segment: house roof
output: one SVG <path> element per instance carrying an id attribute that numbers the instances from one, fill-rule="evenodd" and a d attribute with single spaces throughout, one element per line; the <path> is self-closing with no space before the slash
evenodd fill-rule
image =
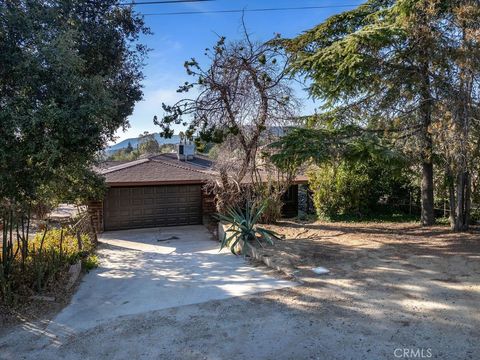
<path id="1" fill-rule="evenodd" d="M 104 165 L 97 168 L 98 172 L 103 175 L 108 186 L 129 186 L 152 185 L 185 184 L 202 184 L 206 182 L 217 174 L 212 168 L 214 164 L 212 160 L 201 155 L 195 155 L 194 160 L 182 161 L 178 160 L 176 153 L 169 153 L 167 154 L 154 155 L 149 157 L 128 162 L 118 163 L 113 163 L 108 166 Z M 304 176 L 298 176 L 293 183 L 306 183 L 308 179 Z M 241 183 L 249 183 L 253 181 L 248 179 L 244 179 Z"/>
<path id="2" fill-rule="evenodd" d="M 196 161 L 178 161 L 175 154 L 162 154 L 125 163 L 111 167 L 100 169 L 99 173 L 105 177 L 106 185 L 113 186 L 155 185 L 168 184 L 200 184 L 204 183 L 212 176 L 208 162 L 201 158 L 196 159 Z"/>

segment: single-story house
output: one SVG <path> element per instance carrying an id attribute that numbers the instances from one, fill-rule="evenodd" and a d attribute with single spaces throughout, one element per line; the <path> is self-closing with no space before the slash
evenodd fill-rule
<path id="1" fill-rule="evenodd" d="M 201 224 L 206 222 L 215 211 L 214 196 L 204 191 L 204 186 L 215 173 L 212 169 L 213 164 L 212 160 L 204 156 L 195 154 L 187 157 L 177 153 L 155 155 L 134 161 L 124 162 L 106 162 L 97 171 L 104 176 L 107 187 L 107 191 L 103 201 L 90 202 L 88 207 L 97 231 L 104 231 L 137 228 Z M 292 217 L 297 215 L 298 207 L 298 184 L 306 183 L 306 177 L 298 177 L 286 193 L 284 197 L 284 206 L 282 210 L 285 217 Z"/>

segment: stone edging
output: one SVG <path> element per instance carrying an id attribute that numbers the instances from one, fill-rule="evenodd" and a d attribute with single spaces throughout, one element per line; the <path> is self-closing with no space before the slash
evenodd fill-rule
<path id="1" fill-rule="evenodd" d="M 70 274 L 70 277 L 68 282 L 66 288 L 69 289 L 75 284 L 79 277 L 82 269 L 82 264 L 80 259 L 78 262 L 70 266 L 68 273 Z"/>
<path id="2" fill-rule="evenodd" d="M 263 253 L 262 249 L 252 245 L 247 248 L 246 255 L 254 259 L 263 263 L 268 267 L 283 273 L 289 277 L 293 277 L 296 281 L 301 282 L 295 275 L 295 269 L 291 267 L 279 263 L 275 261 L 275 259 L 268 255 Z M 232 225 L 219 222 L 218 225 L 218 240 L 221 242 L 225 233 L 227 232 L 227 228 Z M 239 254 L 243 249 L 243 242 L 239 242 L 235 250 Z"/>

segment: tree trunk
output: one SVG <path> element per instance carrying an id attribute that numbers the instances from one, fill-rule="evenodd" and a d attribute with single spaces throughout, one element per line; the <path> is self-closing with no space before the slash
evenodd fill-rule
<path id="1" fill-rule="evenodd" d="M 432 115 L 433 99 L 431 93 L 432 86 L 430 79 L 430 63 L 429 44 L 424 42 L 428 40 L 431 31 L 429 27 L 428 16 L 427 12 L 421 12 L 417 27 L 418 35 L 420 61 L 418 69 L 418 73 L 420 104 L 419 112 L 421 128 L 420 133 L 420 159 L 422 167 L 421 198 L 421 225 L 426 226 L 433 225 L 435 221 L 434 208 L 434 193 L 433 170 L 433 141 L 431 131 Z"/>
<path id="2" fill-rule="evenodd" d="M 467 22 L 461 21 L 462 37 L 462 45 L 460 46 L 459 61 L 460 70 L 459 75 L 459 82 L 458 105 L 456 117 L 459 145 L 457 153 L 457 205 L 456 209 L 457 213 L 454 230 L 457 231 L 464 231 L 469 228 L 471 200 L 471 177 L 469 172 L 470 162 L 469 140 L 470 128 L 470 114 L 472 102 L 472 94 L 474 86 L 474 72 L 470 66 L 469 62 L 465 56 L 468 52 L 470 46 L 466 36 L 469 26 Z"/>
<path id="3" fill-rule="evenodd" d="M 422 171 L 421 194 L 421 224 L 424 226 L 428 226 L 433 225 L 435 221 L 434 212 L 434 193 L 433 170 L 433 143 L 432 136 L 430 132 L 431 118 L 431 104 L 428 74 L 428 67 L 423 71 L 426 71 L 424 88 L 422 92 L 422 105 L 420 110 L 422 119 L 421 142 L 423 147 L 421 151 Z"/>
<path id="4" fill-rule="evenodd" d="M 428 226 L 433 225 L 435 221 L 434 214 L 434 194 L 433 187 L 434 189 L 433 180 L 433 162 L 422 162 L 422 172 L 421 195 L 421 224 L 424 226 Z"/>
<path id="5" fill-rule="evenodd" d="M 455 198 L 455 191 L 454 180 L 450 168 L 448 168 L 446 174 L 447 179 L 448 183 L 449 201 L 449 212 L 450 210 L 449 218 L 449 222 L 452 230 L 456 229 L 455 228 L 456 219 Z"/>
<path id="6" fill-rule="evenodd" d="M 470 195 L 470 176 L 468 172 L 463 172 L 458 175 L 457 180 L 456 190 L 457 194 L 456 209 L 456 217 L 453 230 L 456 231 L 464 231 L 469 228 L 470 216 L 470 208 L 471 204 Z"/>
<path id="7" fill-rule="evenodd" d="M 464 173 L 462 173 L 457 176 L 456 191 L 456 219 L 454 229 L 454 231 L 459 231 L 463 230 L 463 224 L 464 202 Z"/>
<path id="8" fill-rule="evenodd" d="M 421 86 L 420 94 L 421 98 L 420 114 L 421 118 L 421 144 L 422 148 L 420 151 L 421 155 L 422 169 L 421 196 L 421 225 L 426 226 L 433 225 L 435 221 L 434 210 L 434 193 L 433 170 L 433 144 L 432 135 L 430 129 L 432 118 L 432 105 L 431 88 L 429 70 L 429 64 L 427 54 L 425 54 L 424 61 L 420 66 Z"/>
<path id="9" fill-rule="evenodd" d="M 464 230 L 468 230 L 468 229 L 470 225 L 470 219 L 471 199 L 471 178 L 470 173 L 467 172 L 466 177 L 465 201 Z"/>

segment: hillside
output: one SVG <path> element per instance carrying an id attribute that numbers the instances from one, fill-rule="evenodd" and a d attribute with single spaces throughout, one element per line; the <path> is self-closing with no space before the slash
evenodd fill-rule
<path id="1" fill-rule="evenodd" d="M 129 142 L 134 149 L 138 146 L 140 140 L 139 136 L 135 138 L 129 138 L 122 141 L 118 143 L 106 148 L 106 154 L 109 155 L 121 149 L 127 148 Z M 155 133 L 155 138 L 156 140 L 160 145 L 165 144 L 176 144 L 180 142 L 180 138 L 179 135 L 174 135 L 170 138 L 164 138 L 159 135 L 161 134 Z"/>

